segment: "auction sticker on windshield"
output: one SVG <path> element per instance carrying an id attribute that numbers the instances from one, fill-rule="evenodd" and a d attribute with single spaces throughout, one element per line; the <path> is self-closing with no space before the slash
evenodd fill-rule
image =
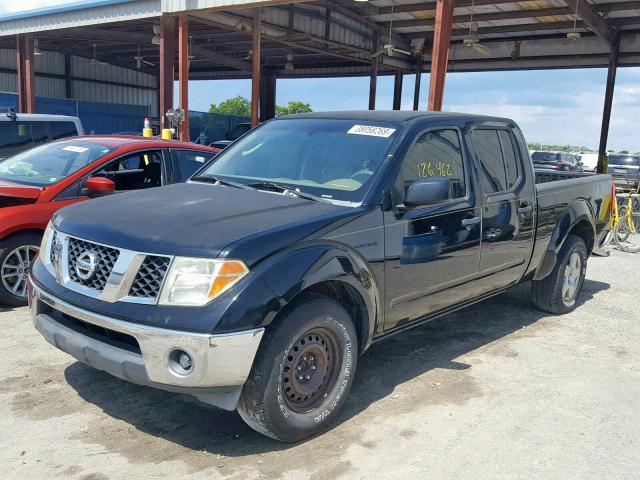
<path id="1" fill-rule="evenodd" d="M 395 131 L 396 129 L 376 126 L 355 125 L 347 132 L 349 134 L 364 135 L 387 138 L 391 136 Z"/>
<path id="2" fill-rule="evenodd" d="M 80 146 L 71 145 L 67 146 L 66 146 L 62 149 L 65 151 L 76 153 L 82 153 L 87 152 L 88 148 Z"/>

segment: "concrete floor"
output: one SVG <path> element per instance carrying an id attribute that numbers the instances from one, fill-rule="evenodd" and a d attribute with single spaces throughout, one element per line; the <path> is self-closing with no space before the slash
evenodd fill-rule
<path id="1" fill-rule="evenodd" d="M 374 346 L 359 362 L 356 381 L 337 425 L 324 435 L 297 445 L 280 444 L 263 437 L 246 427 L 236 413 L 219 411 L 182 396 L 134 386 L 87 367 L 49 345 L 33 329 L 26 309 L 0 312 L 0 346 L 5 366 L 0 372 L 0 477 L 15 479 L 73 478 L 84 479 L 163 478 L 303 479 L 452 478 L 470 479 L 523 478 L 589 479 L 638 478 L 640 463 L 640 318 L 637 285 L 640 257 L 613 251 L 611 258 L 591 258 L 581 306 L 571 314 L 553 318 L 530 307 L 528 285 Z"/>

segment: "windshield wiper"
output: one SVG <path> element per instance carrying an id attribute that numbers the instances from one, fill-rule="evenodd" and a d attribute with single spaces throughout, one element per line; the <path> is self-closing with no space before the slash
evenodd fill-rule
<path id="1" fill-rule="evenodd" d="M 330 201 L 324 198 L 305 192 L 300 191 L 298 188 L 293 188 L 285 185 L 281 185 L 276 183 L 270 182 L 257 182 L 248 184 L 245 186 L 259 190 L 263 190 L 279 192 L 290 195 L 309 200 L 318 202 L 331 203 Z"/>
<path id="2" fill-rule="evenodd" d="M 199 175 L 201 176 L 192 177 L 190 180 L 203 182 L 221 185 L 225 185 L 237 188 L 243 189 L 247 189 L 251 188 L 246 185 L 228 180 L 206 175 Z"/>

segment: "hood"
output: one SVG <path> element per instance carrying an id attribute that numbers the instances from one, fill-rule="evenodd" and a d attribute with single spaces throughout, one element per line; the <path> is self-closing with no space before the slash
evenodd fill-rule
<path id="1" fill-rule="evenodd" d="M 289 244 L 311 236 L 336 219 L 347 215 L 354 209 L 261 191 L 239 189 L 232 187 L 207 184 L 188 183 L 114 195 L 85 202 L 62 209 L 54 216 L 54 226 L 67 234 L 113 246 L 159 254 L 215 257 L 225 250 L 224 257 L 243 251 L 241 259 L 250 264 L 265 255 L 265 248 L 273 250 L 279 247 L 275 244 L 285 241 Z M 246 238 L 253 246 L 259 236 L 278 237 L 279 242 L 260 242 L 261 248 L 253 252 L 237 247 Z M 224 249 L 233 243 L 236 249 Z"/>
<path id="2" fill-rule="evenodd" d="M 35 203 L 43 190 L 41 187 L 24 185 L 4 180 L 0 180 L 0 207 L 8 207 Z"/>

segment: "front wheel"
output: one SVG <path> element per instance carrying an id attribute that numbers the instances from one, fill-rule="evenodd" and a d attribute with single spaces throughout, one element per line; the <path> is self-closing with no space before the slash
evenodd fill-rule
<path id="1" fill-rule="evenodd" d="M 575 235 L 569 235 L 559 253 L 557 262 L 551 273 L 544 279 L 532 282 L 533 303 L 540 309 L 555 314 L 567 313 L 574 310 L 583 287 L 586 271 L 588 255 L 585 243 L 581 238 Z"/>
<path id="2" fill-rule="evenodd" d="M 27 304 L 27 286 L 29 270 L 38 252 L 41 239 L 41 235 L 29 232 L 18 234 L 2 242 L 2 250 L 0 250 L 0 303 L 12 307 L 22 306 Z"/>
<path id="3" fill-rule="evenodd" d="M 615 227 L 613 237 L 616 245 L 621 251 L 635 253 L 640 251 L 640 213 L 634 211 L 630 216 L 626 215 L 620 218 Z"/>
<path id="4" fill-rule="evenodd" d="M 251 372 L 244 386 L 237 410 L 246 423 L 256 431 L 274 439 L 287 442 L 298 441 L 316 434 L 330 425 L 344 402 L 354 378 L 358 351 L 356 331 L 351 317 L 343 307 L 329 298 L 314 295 L 307 297 L 268 330 L 256 358 Z"/>

